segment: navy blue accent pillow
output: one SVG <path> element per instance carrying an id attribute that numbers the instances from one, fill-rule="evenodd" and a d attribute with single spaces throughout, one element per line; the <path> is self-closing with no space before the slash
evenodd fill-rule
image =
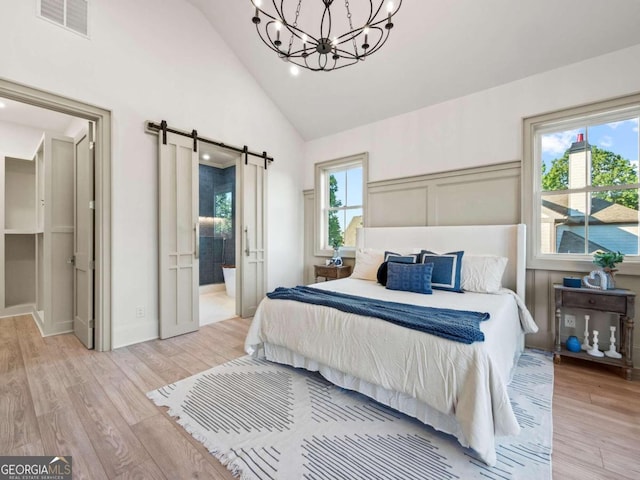
<path id="1" fill-rule="evenodd" d="M 432 274 L 434 265 L 430 263 L 411 264 L 394 262 L 390 262 L 388 265 L 386 289 L 396 290 L 426 294 L 432 294 L 431 282 Z"/>
<path id="2" fill-rule="evenodd" d="M 384 256 L 384 261 L 386 262 L 390 261 L 400 263 L 419 263 L 420 257 L 421 254 L 417 254 L 403 255 L 389 251 L 385 251 Z"/>
<path id="3" fill-rule="evenodd" d="M 380 266 L 377 272 L 377 280 L 381 285 L 386 286 L 387 278 L 388 266 L 388 262 L 384 261 Z"/>
<path id="4" fill-rule="evenodd" d="M 427 250 L 421 250 L 421 263 L 434 263 L 431 282 L 433 289 L 437 289 L 456 292 L 463 292 L 461 285 L 461 274 L 462 258 L 465 251 L 452 252 L 439 255 Z"/>
<path id="5" fill-rule="evenodd" d="M 419 263 L 420 254 L 401 255 L 393 252 L 386 251 L 384 255 L 385 260 L 380 266 L 377 272 L 377 280 L 381 285 L 385 286 L 387 282 L 388 263 L 391 262 L 411 264 Z"/>

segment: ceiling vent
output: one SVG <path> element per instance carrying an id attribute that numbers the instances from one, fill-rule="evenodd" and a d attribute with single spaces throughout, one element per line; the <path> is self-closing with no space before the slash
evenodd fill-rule
<path id="1" fill-rule="evenodd" d="M 39 6 L 38 10 L 39 16 L 84 36 L 88 36 L 88 0 L 38 0 Z"/>

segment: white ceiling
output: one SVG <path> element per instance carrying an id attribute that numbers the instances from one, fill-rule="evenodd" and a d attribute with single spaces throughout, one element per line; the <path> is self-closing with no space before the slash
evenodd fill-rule
<path id="1" fill-rule="evenodd" d="M 0 102 L 4 104 L 6 108 L 0 108 L 0 121 L 17 124 L 34 128 L 40 130 L 60 133 L 64 133 L 75 117 L 64 114 L 0 97 Z"/>
<path id="2" fill-rule="evenodd" d="M 259 38 L 251 21 L 253 10 L 250 0 L 187 0 L 201 11 L 305 139 L 313 139 L 485 89 L 640 43 L 640 0 L 405 0 L 394 20 L 395 26 L 387 43 L 380 51 L 363 62 L 335 72 L 314 72 L 303 70 L 298 77 L 291 76 L 287 65 L 265 46 Z M 304 0 L 302 6 L 303 13 L 322 7 L 318 0 Z M 332 8 L 340 15 L 344 10 L 343 0 L 335 0 Z M 351 9 L 355 12 L 359 4 L 365 0 L 350 0 Z"/>

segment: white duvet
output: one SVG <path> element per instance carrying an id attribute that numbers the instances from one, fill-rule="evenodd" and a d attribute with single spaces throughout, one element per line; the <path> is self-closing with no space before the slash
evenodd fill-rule
<path id="1" fill-rule="evenodd" d="M 397 302 L 490 313 L 490 319 L 480 324 L 486 340 L 467 345 L 398 326 L 384 320 L 345 313 L 331 308 L 292 301 L 264 299 L 259 305 L 245 343 L 247 353 L 264 355 L 263 344 L 283 347 L 308 359 L 385 389 L 406 394 L 444 414 L 454 417 L 463 436 L 457 435 L 461 443 L 474 449 L 488 465 L 496 465 L 495 436 L 518 434 L 520 429 L 510 404 L 506 388 L 523 345 L 523 332 L 535 329 L 535 324 L 522 327 L 515 295 L 506 291 L 502 294 L 456 293 L 434 290 L 433 296 L 388 290 L 374 282 L 350 278 L 313 285 L 318 288 Z"/>

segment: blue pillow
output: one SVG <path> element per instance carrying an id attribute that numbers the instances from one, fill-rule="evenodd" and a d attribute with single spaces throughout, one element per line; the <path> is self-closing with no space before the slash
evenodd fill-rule
<path id="1" fill-rule="evenodd" d="M 419 263 L 420 255 L 422 254 L 417 254 L 403 255 L 389 251 L 385 251 L 384 256 L 384 260 L 385 262 L 410 263 Z"/>
<path id="2" fill-rule="evenodd" d="M 462 258 L 465 251 L 452 252 L 439 255 L 427 250 L 421 250 L 421 263 L 433 263 L 432 282 L 432 288 L 437 289 L 456 292 L 463 292 L 461 285 L 461 274 Z"/>
<path id="3" fill-rule="evenodd" d="M 389 262 L 388 267 L 386 289 L 396 290 L 426 294 L 432 294 L 431 282 L 432 272 L 434 265 L 430 263 L 412 264 L 393 262 Z"/>

